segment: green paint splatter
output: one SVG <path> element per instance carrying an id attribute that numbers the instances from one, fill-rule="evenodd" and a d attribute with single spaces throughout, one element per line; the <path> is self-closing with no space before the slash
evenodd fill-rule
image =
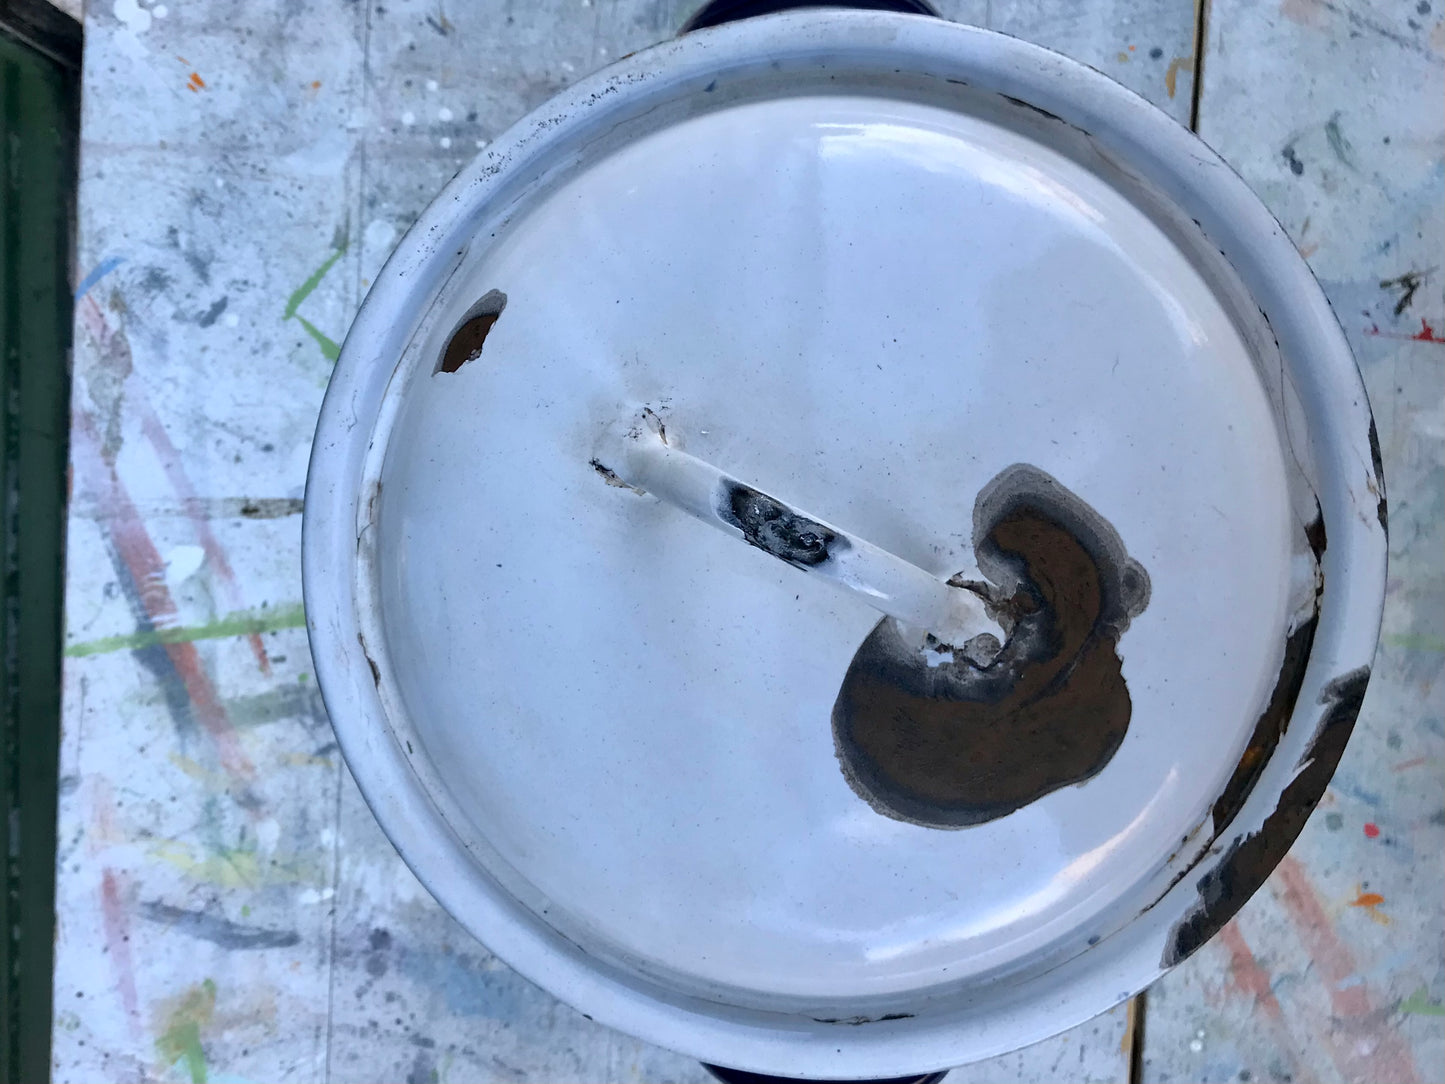
<path id="1" fill-rule="evenodd" d="M 1425 634 L 1386 634 L 1380 638 L 1386 645 L 1414 650 L 1428 651 L 1440 653 L 1445 653 L 1445 639 Z"/>
<path id="2" fill-rule="evenodd" d="M 69 657 L 82 657 L 124 650 L 137 650 L 153 646 L 261 633 L 305 626 L 305 616 L 302 604 L 295 603 L 285 606 L 252 611 L 233 612 L 209 624 L 142 631 L 72 644 L 65 648 L 64 654 Z"/>
<path id="3" fill-rule="evenodd" d="M 216 985 L 211 979 L 206 979 L 200 985 L 191 987 L 181 997 L 169 1016 L 166 1030 L 155 1040 L 158 1054 L 167 1066 L 184 1060 L 193 1084 L 207 1084 L 207 1067 L 201 1037 L 202 1028 L 211 1021 L 216 1001 Z"/>
<path id="4" fill-rule="evenodd" d="M 322 332 L 305 318 L 298 315 L 294 317 L 299 321 L 303 328 L 318 344 L 324 356 L 333 363 L 339 358 L 340 348 L 336 342 Z"/>
<path id="5" fill-rule="evenodd" d="M 337 248 L 289 298 L 282 319 L 289 319 L 296 316 L 299 307 L 319 285 L 329 271 L 345 252 L 347 247 L 344 240 Z"/>
<path id="6" fill-rule="evenodd" d="M 288 299 L 283 315 L 283 320 L 296 319 L 317 344 L 326 358 L 334 363 L 339 356 L 340 348 L 336 342 L 320 330 L 298 312 L 299 307 L 316 289 L 329 271 L 347 250 L 347 242 L 344 235 L 337 240 L 335 250 Z"/>
<path id="7" fill-rule="evenodd" d="M 1422 985 L 1407 999 L 1400 1002 L 1399 1007 L 1400 1011 L 1413 1014 L 1433 1016 L 1445 1016 L 1445 1004 L 1438 1002 L 1431 1002 L 1428 998 L 1426 987 Z"/>

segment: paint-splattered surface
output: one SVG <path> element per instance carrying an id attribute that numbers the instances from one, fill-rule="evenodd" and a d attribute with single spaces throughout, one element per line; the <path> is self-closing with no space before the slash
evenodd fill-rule
<path id="1" fill-rule="evenodd" d="M 1437 1081 L 1445 1077 L 1445 919 L 1445 673 L 1445 568 L 1442 379 L 1445 317 L 1440 266 L 1445 249 L 1445 149 L 1440 102 L 1445 98 L 1445 4 L 1430 0 L 1409 3 L 1213 0 L 1199 130 L 1243 175 L 1280 219 L 1321 280 L 1360 362 L 1375 411 L 1389 497 L 1390 567 L 1382 641 L 1359 722 L 1325 798 L 1276 874 L 1215 941 L 1149 992 L 1145 1079 L 1161 1081 Z"/>
<path id="2" fill-rule="evenodd" d="M 697 1064 L 593 1025 L 513 974 L 441 912 L 393 853 L 341 763 L 312 680 L 299 602 L 299 513 L 310 435 L 339 341 L 389 247 L 458 166 L 528 109 L 607 60 L 670 35 L 694 6 L 683 0 L 493 0 L 458 6 L 420 0 L 222 5 L 96 0 L 87 12 L 59 875 L 55 1073 L 56 1080 L 702 1080 Z M 1359 731 L 1329 797 L 1281 873 L 1222 938 L 1152 994 L 1147 1079 L 1431 1079 L 1442 1052 L 1442 725 L 1441 348 L 1441 19 L 1427 7 L 1287 1 L 1282 9 L 1216 0 L 1202 114 L 1204 132 L 1265 196 L 1317 267 L 1367 369 L 1392 493 L 1395 557 L 1383 652 Z M 960 0 L 946 14 L 1039 41 L 1100 67 L 1186 122 L 1192 95 L 1194 0 L 1012 3 Z M 1036 1048 L 954 1073 L 954 1080 L 1120 1080 L 1127 1074 L 1121 1009 Z"/>

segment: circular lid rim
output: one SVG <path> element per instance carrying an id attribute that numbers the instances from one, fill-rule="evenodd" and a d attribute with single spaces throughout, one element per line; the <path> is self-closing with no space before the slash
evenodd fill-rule
<path id="1" fill-rule="evenodd" d="M 634 54 L 566 90 L 510 128 L 447 185 L 408 232 L 378 276 L 352 325 L 323 401 L 308 473 L 303 530 L 303 587 L 315 672 L 342 752 L 369 805 L 399 853 L 430 892 L 499 958 L 594 1019 L 702 1059 L 754 1071 L 821 1077 L 881 1077 L 947 1067 L 1013 1050 L 1079 1023 L 1142 990 L 1195 949 L 1179 933 L 1188 922 L 1216 931 L 1252 894 L 1299 833 L 1343 750 L 1374 651 L 1383 603 L 1385 568 L 1384 492 L 1369 405 L 1354 357 L 1319 285 L 1277 221 L 1222 158 L 1164 113 L 1097 71 L 1041 47 L 986 30 L 929 18 L 873 12 L 812 10 L 764 17 L 693 33 Z M 1011 997 L 976 1003 L 934 998 L 913 1015 L 846 1027 L 805 1016 L 736 1008 L 666 991 L 605 965 L 521 906 L 486 876 L 437 811 L 390 732 L 356 606 L 355 583 L 364 468 L 372 449 L 349 434 L 364 421 L 370 434 L 411 328 L 395 314 L 411 311 L 450 274 L 449 247 L 462 244 L 463 220 L 548 145 L 597 122 L 599 110 L 667 91 L 731 64 L 765 63 L 781 43 L 822 52 L 885 52 L 932 75 L 950 73 L 1076 127 L 1190 214 L 1236 269 L 1289 358 L 1309 358 L 1306 382 L 1293 367 L 1322 478 L 1342 482 L 1317 491 L 1328 532 L 1321 614 L 1300 697 L 1268 768 L 1202 858 L 1123 930 Z M 1263 870 L 1228 869 L 1242 840 L 1253 837 L 1269 852 Z M 1205 906 L 1198 887 L 1223 869 L 1240 882 L 1227 899 Z M 1354 676 L 1344 713 L 1330 691 Z M 1327 770 L 1294 784 L 1299 769 L 1312 761 Z"/>

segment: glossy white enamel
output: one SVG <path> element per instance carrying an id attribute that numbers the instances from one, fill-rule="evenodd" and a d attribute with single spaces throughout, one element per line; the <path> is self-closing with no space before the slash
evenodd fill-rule
<path id="1" fill-rule="evenodd" d="M 412 727 L 475 832 L 572 937 L 752 1001 L 785 994 L 825 1000 L 923 989 L 1016 963 L 1071 932 L 1107 933 L 1139 882 L 1192 832 L 1228 776 L 1273 685 L 1288 577 L 1289 525 L 1280 440 L 1252 359 L 1189 260 L 1123 194 L 1045 145 L 969 115 L 879 98 L 810 96 L 739 105 L 672 125 L 578 171 L 523 211 L 454 274 L 430 339 L 391 390 L 401 403 L 382 470 L 375 541 L 387 654 Z M 944 577 L 972 568 L 972 510 L 977 491 L 1005 466 L 1025 461 L 1052 473 L 1111 520 L 1153 579 L 1153 599 L 1120 644 L 1135 711 L 1125 744 L 1101 775 L 995 822 L 956 832 L 916 827 L 879 816 L 849 789 L 835 761 L 829 718 L 844 671 L 878 613 L 652 499 L 603 483 L 591 465 L 602 429 L 644 405 L 661 413 L 671 441 Z M 495 288 L 509 299 L 480 356 L 453 374 L 432 372 L 452 329 L 473 301 Z"/>
<path id="2" fill-rule="evenodd" d="M 688 35 L 581 83 L 498 140 L 445 190 L 398 248 L 356 319 L 326 397 L 308 482 L 305 549 L 307 611 L 318 676 L 346 757 L 379 820 L 427 887 L 502 958 L 597 1019 L 717 1063 L 799 1076 L 876 1078 L 983 1058 L 1063 1030 L 1137 991 L 1160 974 L 1204 872 L 1222 859 L 1209 816 L 1275 683 L 1292 609 L 1313 592 L 1313 562 L 1297 560 L 1317 496 L 1328 531 L 1318 632 L 1292 722 L 1230 827 L 1257 832 L 1311 752 L 1328 682 L 1370 662 L 1383 590 L 1384 538 L 1359 375 L 1321 294 L 1278 225 L 1207 147 L 1101 75 L 1018 41 L 925 19 L 831 12 L 794 14 Z M 970 570 L 974 497 L 1002 469 L 1023 461 L 1049 472 L 1110 522 L 1152 579 L 1152 598 L 1118 644 L 1134 710 L 1127 738 L 1101 773 L 992 822 L 951 832 L 886 819 L 853 794 L 834 760 L 828 717 L 846 667 L 878 616 L 872 607 L 656 500 L 606 483 L 592 464 L 611 424 L 648 407 L 682 449 L 940 577 Z M 453 328 L 492 289 L 509 298 L 479 357 L 452 374 L 433 371 Z"/>

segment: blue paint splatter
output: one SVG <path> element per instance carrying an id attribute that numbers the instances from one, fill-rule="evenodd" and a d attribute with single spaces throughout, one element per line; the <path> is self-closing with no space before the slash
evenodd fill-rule
<path id="1" fill-rule="evenodd" d="M 74 301 L 79 301 L 99 280 L 126 261 L 122 256 L 114 256 L 104 260 L 85 275 L 77 287 L 74 296 Z"/>

